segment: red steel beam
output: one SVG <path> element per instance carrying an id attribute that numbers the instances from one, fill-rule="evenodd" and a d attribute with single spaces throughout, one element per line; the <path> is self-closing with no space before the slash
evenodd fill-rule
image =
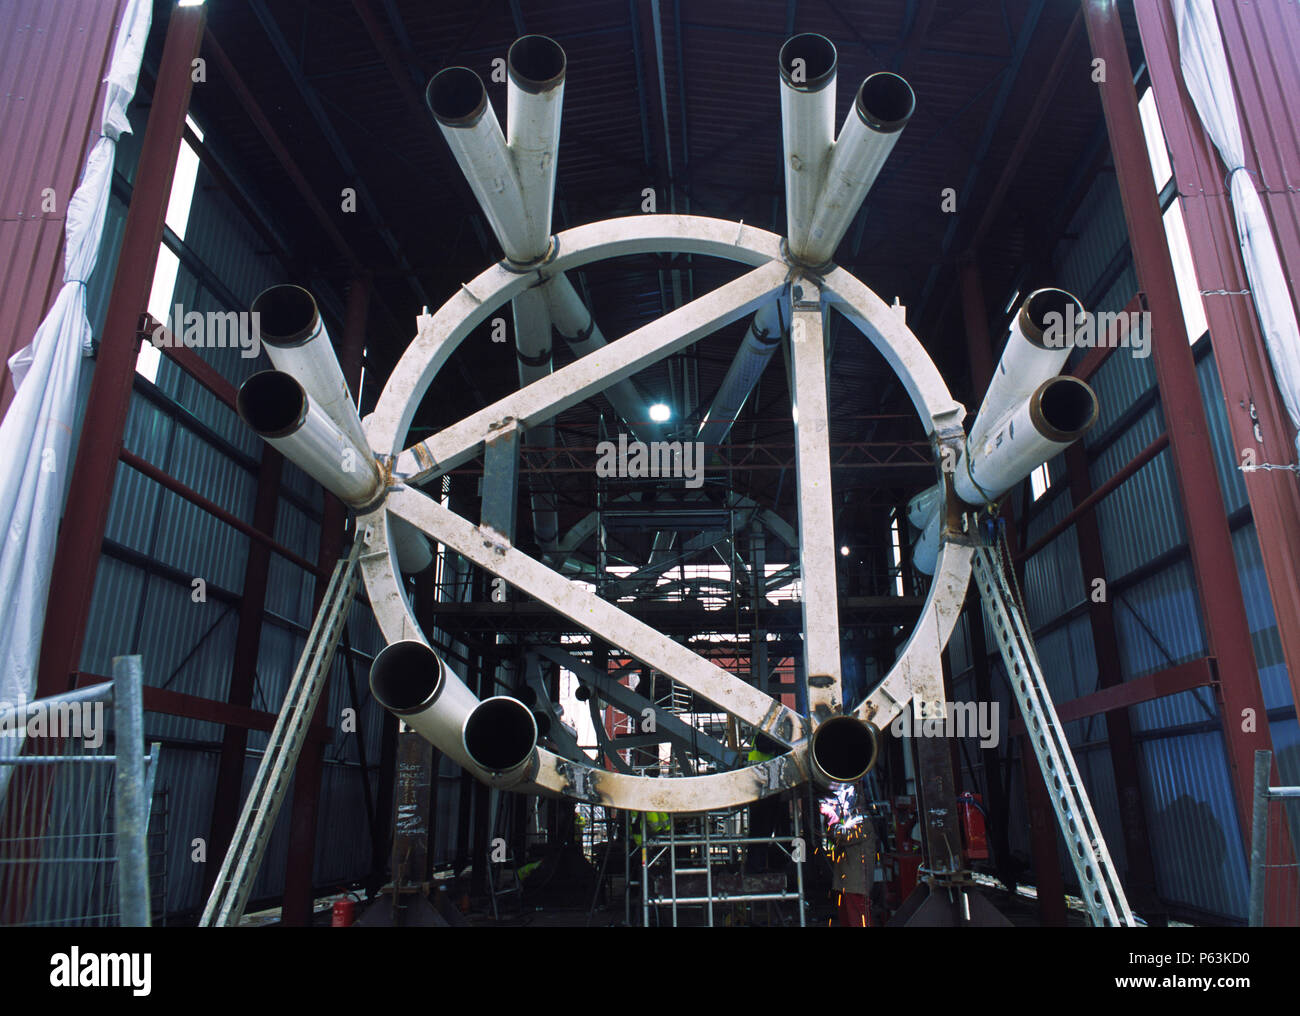
<path id="1" fill-rule="evenodd" d="M 64 692 L 79 666 L 132 387 L 137 354 L 140 308 L 147 305 L 192 87 L 191 62 L 199 53 L 206 7 L 173 7 L 168 24 L 156 86 L 140 150 L 132 199 L 128 209 L 117 266 L 70 482 L 71 495 L 61 524 L 47 602 L 59 608 L 46 613 L 36 694 L 42 697 Z"/>
<path id="2" fill-rule="evenodd" d="M 143 689 L 143 705 L 145 711 L 215 723 L 238 726 L 248 730 L 271 731 L 279 718 L 276 714 L 162 688 L 145 685 Z M 82 688 L 112 680 L 104 676 L 88 672 L 79 672 L 75 687 Z M 309 740 L 318 739 L 332 740 L 333 731 L 322 732 L 313 730 L 308 735 Z"/>
<path id="3" fill-rule="evenodd" d="M 1077 504 L 1064 518 L 1028 548 L 1016 555 L 1016 561 L 1025 560 L 1041 550 L 1073 525 L 1091 517 L 1096 505 L 1115 490 L 1169 446 L 1170 438 L 1167 432 L 1160 435 L 1106 481 L 1093 489 L 1090 484 L 1080 486 L 1076 493 L 1072 482 L 1072 496 L 1078 499 Z M 1081 445 L 1072 445 L 1070 451 L 1077 449 L 1086 456 Z"/>
<path id="4" fill-rule="evenodd" d="M 304 747 L 295 771 L 282 917 L 285 926 L 310 925 L 314 892 L 315 846 L 325 745 L 319 742 Z M 358 393 L 371 289 L 368 277 L 357 276 L 348 291 L 343 334 L 339 351 L 340 367 L 351 392 Z M 314 609 L 319 610 L 331 572 L 341 554 L 347 512 L 339 500 L 326 493 L 321 527 Z M 312 730 L 325 727 L 329 703 L 329 683 L 327 679 L 312 720 Z"/>
<path id="5" fill-rule="evenodd" d="M 1202 604 L 1208 654 L 1218 659 L 1226 750 L 1244 848 L 1248 853 L 1251 824 L 1254 751 L 1272 748 L 1247 616 L 1199 389 L 1140 117 L 1120 14 L 1114 0 L 1084 3 L 1084 16 L 1094 57 L 1104 61 L 1106 79 L 1098 85 L 1137 273 L 1150 310 L 1152 358 L 1165 417 L 1172 422 L 1170 446 L 1188 530 L 1192 564 Z M 1270 846 L 1269 864 L 1294 865 L 1294 854 L 1285 828 Z M 1289 892 L 1294 897 L 1295 871 L 1288 868 Z M 1280 900 L 1270 900 L 1270 913 L 1276 921 Z"/>
<path id="6" fill-rule="evenodd" d="M 1210 657 L 1203 657 L 1104 688 L 1091 694 L 1063 703 L 1054 703 L 1060 722 L 1065 723 L 1128 708 L 1149 701 L 1174 695 L 1200 687 L 1213 687 L 1218 684 L 1214 662 Z M 1009 731 L 1014 737 L 1025 733 L 1023 720 L 1012 720 Z"/>
<path id="7" fill-rule="evenodd" d="M 167 336 L 165 345 L 158 347 L 161 353 L 169 358 L 190 376 L 233 411 L 236 411 L 236 388 L 195 351 L 186 347 L 158 321 L 146 312 L 141 318 L 140 338 L 150 337 L 161 328 L 160 337 Z"/>
<path id="8" fill-rule="evenodd" d="M 319 575 L 318 566 L 285 547 L 272 537 L 273 527 L 259 527 L 256 514 L 252 525 L 248 524 L 141 457 L 124 449 L 119 453 L 121 461 L 248 537 L 256 544 L 275 552 L 311 575 Z M 280 457 L 279 453 L 267 446 L 263 460 L 263 467 L 269 462 L 266 456 Z M 262 472 L 259 472 L 258 496 L 261 497 Z M 278 482 L 279 467 L 276 471 L 275 491 L 278 495 Z"/>

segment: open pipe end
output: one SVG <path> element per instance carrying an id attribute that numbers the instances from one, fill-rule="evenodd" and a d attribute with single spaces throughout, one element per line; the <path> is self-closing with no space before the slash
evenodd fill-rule
<path id="1" fill-rule="evenodd" d="M 861 778 L 874 766 L 878 752 L 878 740 L 873 726 L 852 716 L 836 716 L 825 721 L 815 728 L 811 737 L 810 754 L 815 770 L 826 782 L 847 783 Z"/>
<path id="2" fill-rule="evenodd" d="M 444 669 L 441 659 L 424 643 L 412 640 L 402 640 L 388 645 L 375 658 L 371 666 L 370 683 L 373 696 L 385 709 L 400 716 L 413 715 L 423 711 L 435 702 L 442 689 Z"/>
<path id="3" fill-rule="evenodd" d="M 832 42 L 825 37 L 814 33 L 806 33 L 793 36 L 784 43 L 779 54 L 779 68 L 782 81 L 793 90 L 816 93 L 834 82 L 837 68 L 837 52 Z"/>
<path id="4" fill-rule="evenodd" d="M 899 75 L 889 72 L 877 72 L 868 76 L 859 88 L 855 102 L 855 110 L 865 126 L 878 133 L 888 134 L 900 132 L 910 119 L 915 109 L 915 95 L 907 81 Z"/>
<path id="5" fill-rule="evenodd" d="M 495 776 L 522 775 L 522 770 L 533 756 L 538 738 L 538 727 L 532 711 L 517 699 L 506 696 L 494 696 L 479 703 L 470 713 L 465 722 L 463 737 L 465 750 L 472 761 Z"/>
<path id="6" fill-rule="evenodd" d="M 1081 301 L 1071 293 L 1058 288 L 1044 288 L 1032 292 L 1023 302 L 1018 316 L 1019 328 L 1029 340 L 1042 348 L 1064 348 L 1067 336 L 1073 333 L 1072 327 L 1067 330 L 1066 323 L 1072 315 L 1075 324 L 1080 323 L 1085 313 Z"/>
<path id="7" fill-rule="evenodd" d="M 250 311 L 259 315 L 259 332 L 262 340 L 272 346 L 289 347 L 303 344 L 313 336 L 319 328 L 320 318 L 316 301 L 306 289 L 295 285 L 278 285 L 266 289 L 253 300 Z"/>
<path id="8" fill-rule="evenodd" d="M 529 35 L 518 38 L 509 48 L 507 56 L 507 67 L 510 78 L 518 87 L 532 94 L 539 94 L 553 89 L 564 83 L 567 62 L 564 51 L 554 39 L 540 35 Z"/>
<path id="9" fill-rule="evenodd" d="M 1035 427 L 1045 438 L 1060 443 L 1073 442 L 1087 432 L 1097 420 L 1099 413 L 1098 399 L 1091 387 L 1080 379 L 1066 375 L 1052 378 L 1042 384 L 1030 398 L 1030 417 Z"/>
<path id="10" fill-rule="evenodd" d="M 237 394 L 236 405 L 238 415 L 251 429 L 263 438 L 283 438 L 295 433 L 306 419 L 309 404 L 304 389 L 294 377 L 281 371 L 269 370 L 256 373 L 244 381 Z"/>
<path id="11" fill-rule="evenodd" d="M 426 102 L 435 119 L 441 124 L 453 128 L 466 128 L 474 126 L 488 110 L 487 91 L 480 77 L 470 68 L 457 66 L 444 69 L 433 76 L 426 89 Z"/>

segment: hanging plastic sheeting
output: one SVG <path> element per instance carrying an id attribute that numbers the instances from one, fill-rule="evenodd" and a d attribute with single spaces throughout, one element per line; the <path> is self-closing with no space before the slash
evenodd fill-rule
<path id="1" fill-rule="evenodd" d="M 1300 330 L 1289 294 L 1288 285 L 1260 198 L 1244 166 L 1244 147 L 1232 79 L 1211 0 L 1175 0 L 1173 5 L 1179 41 L 1180 64 L 1186 87 L 1206 130 L 1229 171 L 1229 189 L 1244 265 L 1279 390 L 1297 433 L 1296 446 L 1300 456 Z"/>
<path id="2" fill-rule="evenodd" d="M 91 349 L 91 330 L 86 314 L 86 282 L 94 270 L 106 218 L 117 138 L 130 130 L 126 110 L 134 94 L 151 20 L 152 4 L 147 0 L 128 0 L 114 45 L 101 121 L 101 135 L 92 149 L 80 182 L 69 203 L 65 227 L 64 284 L 30 345 L 14 354 L 9 362 L 17 392 L 0 426 L 0 524 L 5 537 L 0 552 L 0 599 L 7 607 L 6 625 L 0 626 L 0 703 L 21 704 L 33 697 L 38 659 L 74 419 L 80 357 Z M 22 738 L 6 738 L 5 752 L 17 753 Z M 10 767 L 0 767 L 0 797 L 4 792 Z"/>

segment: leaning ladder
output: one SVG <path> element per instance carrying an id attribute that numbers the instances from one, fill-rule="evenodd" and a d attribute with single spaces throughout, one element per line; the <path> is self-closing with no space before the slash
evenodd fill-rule
<path id="1" fill-rule="evenodd" d="M 264 856 L 269 838 L 284 800 L 322 690 L 326 682 L 359 581 L 357 565 L 362 540 L 354 540 L 350 554 L 336 564 L 284 700 L 218 876 L 200 920 L 200 926 L 233 926 L 241 919 Z"/>
<path id="2" fill-rule="evenodd" d="M 1135 926 L 1135 922 L 1047 687 L 1023 611 L 1011 589 L 993 546 L 978 546 L 974 554 L 974 570 L 983 603 L 991 621 L 1013 693 L 1016 698 L 1077 875 L 1084 903 L 1095 926 Z"/>

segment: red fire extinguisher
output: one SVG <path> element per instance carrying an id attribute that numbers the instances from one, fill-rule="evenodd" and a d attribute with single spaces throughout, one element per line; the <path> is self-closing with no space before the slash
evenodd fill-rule
<path id="1" fill-rule="evenodd" d="M 331 915 L 331 927 L 349 927 L 355 922 L 356 901 L 350 897 L 337 900 L 333 903 Z"/>
<path id="2" fill-rule="evenodd" d="M 973 860 L 987 859 L 989 855 L 986 833 L 985 815 L 981 795 L 966 791 L 958 795 L 958 806 L 968 859 Z"/>

